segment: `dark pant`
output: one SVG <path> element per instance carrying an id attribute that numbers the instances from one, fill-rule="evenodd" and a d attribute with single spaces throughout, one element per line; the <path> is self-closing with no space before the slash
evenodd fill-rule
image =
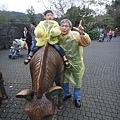
<path id="1" fill-rule="evenodd" d="M 58 52 L 61 56 L 61 57 L 65 56 L 65 54 L 63 50 L 58 44 L 54 44 L 53 46 Z"/>
<path id="2" fill-rule="evenodd" d="M 33 42 L 32 40 L 31 52 L 36 53 L 34 52 L 39 51 L 37 50 L 41 47 L 37 47 L 36 44 L 37 41 L 35 39 Z"/>
<path id="3" fill-rule="evenodd" d="M 31 44 L 27 44 L 28 50 L 28 56 L 31 50 Z"/>

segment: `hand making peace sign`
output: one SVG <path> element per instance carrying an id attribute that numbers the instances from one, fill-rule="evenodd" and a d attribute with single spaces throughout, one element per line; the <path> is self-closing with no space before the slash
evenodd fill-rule
<path id="1" fill-rule="evenodd" d="M 78 28 L 74 27 L 72 28 L 76 30 L 81 34 L 83 34 L 84 30 L 84 27 L 82 25 L 82 20 L 80 20 Z"/>

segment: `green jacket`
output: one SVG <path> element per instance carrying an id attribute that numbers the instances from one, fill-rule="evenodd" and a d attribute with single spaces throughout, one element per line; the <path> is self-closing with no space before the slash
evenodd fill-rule
<path id="1" fill-rule="evenodd" d="M 73 34 L 75 31 L 74 32 L 70 31 L 67 35 L 63 36 L 61 35 L 60 37 L 59 44 L 62 48 L 64 50 L 65 54 L 71 65 L 71 68 L 65 69 L 65 72 L 64 83 L 67 83 L 71 81 L 75 86 L 76 88 L 80 88 L 82 84 L 82 80 L 85 69 L 85 67 L 83 59 L 83 48 L 84 47 L 80 46 L 79 47 L 78 40 L 77 41 Z M 86 33 L 85 35 L 86 39 L 90 40 L 89 36 Z M 79 36 L 79 38 L 82 42 L 82 37 Z M 88 43 L 84 43 L 84 45 L 86 44 L 87 47 L 87 44 Z"/>

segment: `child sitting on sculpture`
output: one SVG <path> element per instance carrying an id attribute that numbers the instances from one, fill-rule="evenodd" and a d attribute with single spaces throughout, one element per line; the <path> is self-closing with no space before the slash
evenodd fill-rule
<path id="1" fill-rule="evenodd" d="M 36 47 L 40 48 L 40 47 L 44 46 L 47 42 L 55 48 L 62 57 L 64 61 L 64 64 L 66 68 L 70 68 L 71 66 L 71 65 L 67 59 L 64 52 L 62 48 L 58 45 L 59 39 L 61 32 L 59 25 L 56 21 L 53 20 L 54 16 L 53 18 L 53 12 L 50 10 L 48 10 L 44 12 L 44 16 L 45 20 L 40 22 L 35 29 L 35 31 L 34 31 L 37 43 L 36 42 Z M 27 65 L 30 61 L 32 57 L 35 52 L 31 51 L 29 56 L 28 57 L 24 62 L 25 65 Z M 38 50 L 37 48 L 36 50 Z"/>

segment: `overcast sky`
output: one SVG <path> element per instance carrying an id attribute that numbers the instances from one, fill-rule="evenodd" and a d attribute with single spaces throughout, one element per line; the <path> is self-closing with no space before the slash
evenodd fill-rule
<path id="1" fill-rule="evenodd" d="M 40 3 L 37 2 L 37 0 L 0 0 L 0 10 L 13 11 L 26 13 L 26 9 L 30 8 L 30 6 L 34 6 L 33 7 L 35 11 L 35 13 L 42 13 L 40 12 L 41 10 L 40 11 L 41 6 Z"/>
<path id="2" fill-rule="evenodd" d="M 0 10 L 13 11 L 26 13 L 27 8 L 28 10 L 32 5 L 35 11 L 35 13 L 40 13 L 44 12 L 44 9 L 42 5 L 39 5 L 41 4 L 36 1 L 38 0 L 0 0 Z M 105 11 L 105 7 L 103 6 L 97 7 L 99 6 L 95 6 L 91 8 L 97 11 L 98 11 L 98 14 L 106 12 Z M 110 2 L 113 0 L 108 0 Z M 48 1 L 46 0 L 45 0 L 43 1 Z M 98 10 L 99 8 L 99 11 Z"/>

